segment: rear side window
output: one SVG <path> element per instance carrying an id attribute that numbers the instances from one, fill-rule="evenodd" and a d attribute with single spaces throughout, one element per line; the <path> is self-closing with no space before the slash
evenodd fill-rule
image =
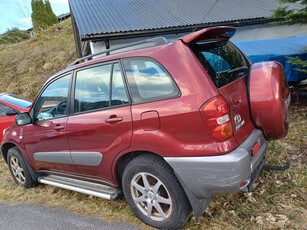
<path id="1" fill-rule="evenodd" d="M 150 58 L 140 57 L 135 58 L 128 58 L 123 61 L 131 93 L 132 98 L 134 103 L 138 103 L 158 100 L 177 97 L 180 93 L 177 86 L 174 82 L 172 78 L 166 70 L 159 63 L 154 60 Z"/>
<path id="2" fill-rule="evenodd" d="M 216 87 L 219 88 L 228 84 L 247 74 L 251 65 L 248 59 L 229 41 L 219 41 L 217 42 L 212 42 L 200 43 L 194 44 L 190 46 L 193 51 L 207 72 L 210 76 Z"/>

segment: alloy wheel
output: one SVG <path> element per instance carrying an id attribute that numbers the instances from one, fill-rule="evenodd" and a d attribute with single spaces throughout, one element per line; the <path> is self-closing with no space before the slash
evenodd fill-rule
<path id="1" fill-rule="evenodd" d="M 131 193 L 134 201 L 139 210 L 146 216 L 156 221 L 162 221 L 168 218 L 172 211 L 172 200 L 167 189 L 163 183 L 156 177 L 150 173 L 140 172 L 134 176 L 131 182 Z"/>
<path id="2" fill-rule="evenodd" d="M 14 176 L 19 183 L 24 184 L 26 179 L 24 170 L 19 160 L 14 156 L 13 155 L 10 159 L 10 163 L 11 169 L 13 173 Z"/>

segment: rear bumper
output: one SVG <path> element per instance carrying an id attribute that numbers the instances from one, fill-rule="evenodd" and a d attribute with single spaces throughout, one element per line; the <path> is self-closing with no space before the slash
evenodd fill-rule
<path id="1" fill-rule="evenodd" d="M 210 199 L 213 195 L 222 194 L 240 191 L 247 187 L 251 187 L 261 169 L 264 160 L 264 156 L 267 149 L 268 145 L 261 131 L 256 128 L 245 141 L 237 148 L 233 151 L 227 154 L 218 156 L 198 157 L 165 157 L 164 159 L 169 163 L 176 173 L 185 184 L 185 185 L 194 195 L 197 199 Z M 260 148 L 255 156 L 252 158 L 252 148 L 257 142 L 260 144 Z M 245 181 L 243 185 L 241 183 Z"/>

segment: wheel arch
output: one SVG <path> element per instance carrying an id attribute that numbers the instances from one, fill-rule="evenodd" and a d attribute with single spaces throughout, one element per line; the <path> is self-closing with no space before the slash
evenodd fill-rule
<path id="1" fill-rule="evenodd" d="M 173 169 L 175 175 L 179 181 L 182 187 L 185 192 L 191 206 L 193 210 L 195 215 L 198 217 L 203 213 L 205 209 L 209 204 L 211 200 L 212 199 L 208 199 L 200 200 L 194 196 L 192 192 L 187 186 L 176 172 L 162 156 L 153 152 L 147 151 L 133 151 L 124 154 L 119 157 L 115 164 L 115 177 L 118 183 L 119 187 L 123 188 L 122 187 L 122 175 L 127 164 L 136 157 L 143 154 L 150 154 L 161 159 Z"/>
<path id="2" fill-rule="evenodd" d="M 143 154 L 150 154 L 156 157 L 158 157 L 162 159 L 167 163 L 160 155 L 149 151 L 130 151 L 132 152 L 128 152 L 120 156 L 117 160 L 115 164 L 113 172 L 115 173 L 115 175 L 114 177 L 120 187 L 122 186 L 122 175 L 127 164 L 136 157 Z"/>
<path id="3" fill-rule="evenodd" d="M 38 175 L 30 165 L 24 155 L 20 149 L 16 144 L 12 143 L 8 142 L 10 143 L 6 143 L 1 146 L 1 152 L 4 159 L 7 164 L 7 156 L 9 149 L 16 147 L 20 153 L 25 163 L 28 170 L 29 170 L 30 174 L 31 177 L 34 182 L 37 182 Z"/>
<path id="4" fill-rule="evenodd" d="M 12 143 L 6 143 L 2 145 L 1 148 L 1 152 L 4 159 L 6 163 L 8 163 L 7 160 L 7 156 L 8 150 L 14 147 L 18 147 L 14 144 Z"/>

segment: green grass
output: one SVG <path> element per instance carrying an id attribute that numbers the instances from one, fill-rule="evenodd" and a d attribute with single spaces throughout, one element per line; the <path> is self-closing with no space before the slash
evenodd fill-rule
<path id="1" fill-rule="evenodd" d="M 252 193 L 240 193 L 218 196 L 214 198 L 201 217 L 192 216 L 186 225 L 184 229 L 307 229 L 307 162 L 306 158 L 307 150 L 307 107 L 291 106 L 290 131 L 285 139 L 270 142 L 267 158 L 267 164 L 280 165 L 284 163 L 286 158 L 290 160 L 291 168 L 284 172 L 262 171 L 255 185 Z M 12 45 L 0 45 L 0 92 L 4 91 L 22 95 L 33 99 L 45 81 L 54 73 L 64 68 L 70 63 L 76 59 L 73 35 L 70 21 L 66 20 L 33 38 L 25 42 Z M 150 229 L 135 217 L 124 200 L 113 202 L 46 185 L 40 185 L 34 188 L 28 189 L 18 188 L 12 179 L 4 160 L 0 156 L 0 201 L 10 203 L 22 203 L 33 204 L 65 209 L 77 213 L 90 215 L 111 221 L 126 221 L 146 229 Z"/>
<path id="2" fill-rule="evenodd" d="M 253 192 L 249 193 L 240 193 L 218 196 L 212 199 L 212 201 L 201 217 L 197 218 L 193 215 L 186 225 L 185 229 L 283 229 L 306 229 L 307 225 L 307 190 L 307 168 L 306 164 L 307 134 L 307 120 L 306 118 L 307 108 L 295 107 L 291 106 L 291 125 L 289 133 L 285 139 L 270 142 L 269 149 L 267 155 L 267 163 L 276 165 L 285 163 L 285 159 L 289 159 L 291 163 L 291 168 L 284 172 L 262 171 L 258 179 L 255 184 Z M 126 221 L 146 229 L 150 229 L 135 217 L 124 200 L 113 202 L 50 186 L 44 185 L 29 189 L 25 189 L 16 186 L 9 173 L 7 166 L 2 158 L 0 158 L 0 201 L 10 203 L 24 203 L 41 205 L 65 209 L 77 213 L 97 216 L 102 219 L 112 221 Z"/>
<path id="3" fill-rule="evenodd" d="M 15 44 L 5 45 L 0 45 L 0 92 L 8 92 L 27 97 L 33 99 L 47 79 L 53 74 L 65 68 L 70 63 L 76 59 L 75 45 L 73 36 L 73 32 L 70 20 L 66 20 L 61 23 L 57 24 L 49 29 L 26 41 Z"/>

